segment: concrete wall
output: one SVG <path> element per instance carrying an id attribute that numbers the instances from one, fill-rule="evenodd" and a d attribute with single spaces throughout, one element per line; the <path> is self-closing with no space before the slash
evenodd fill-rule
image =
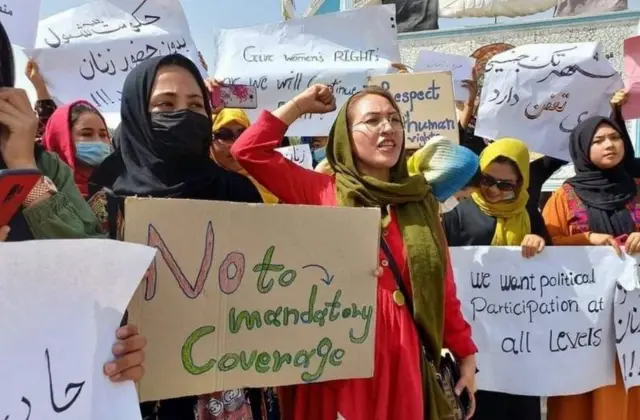
<path id="1" fill-rule="evenodd" d="M 411 66 L 415 63 L 419 50 L 425 48 L 435 51 L 464 55 L 471 55 L 477 48 L 494 43 L 509 43 L 516 46 L 520 45 L 540 43 L 589 42 L 600 42 L 604 53 L 610 57 L 615 67 L 622 71 L 623 47 L 622 43 L 624 39 L 637 33 L 640 11 L 625 11 L 585 17 L 561 18 L 511 24 L 503 24 L 410 33 L 398 35 L 402 56 L 404 63 Z"/>

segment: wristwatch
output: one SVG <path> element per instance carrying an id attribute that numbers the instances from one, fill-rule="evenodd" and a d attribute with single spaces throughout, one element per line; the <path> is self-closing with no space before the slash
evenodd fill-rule
<path id="1" fill-rule="evenodd" d="M 23 207 L 28 207 L 32 204 L 37 201 L 41 198 L 46 195 L 54 195 L 59 191 L 51 179 L 46 176 L 42 176 L 40 180 L 35 185 L 27 196 L 23 203 Z"/>

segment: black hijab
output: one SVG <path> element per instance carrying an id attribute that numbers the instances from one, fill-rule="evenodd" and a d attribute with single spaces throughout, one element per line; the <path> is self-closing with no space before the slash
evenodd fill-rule
<path id="1" fill-rule="evenodd" d="M 0 87 L 14 87 L 15 82 L 14 63 L 14 58 L 9 37 L 0 21 Z M 10 232 L 7 241 L 20 241 L 34 239 L 34 236 L 29 227 L 21 209 L 20 209 L 9 222 Z M 44 149 L 36 143 L 34 152 L 37 162 Z M 0 170 L 8 169 L 1 153 L 0 152 Z"/>
<path id="2" fill-rule="evenodd" d="M 262 202 L 259 192 L 250 180 L 242 175 L 226 171 L 213 162 L 209 157 L 208 146 L 211 141 L 211 110 L 208 98 L 208 91 L 196 66 L 187 58 L 179 54 L 152 58 L 140 64 L 128 74 L 123 86 L 121 110 L 121 122 L 114 136 L 115 152 L 103 162 L 92 178 L 92 183 L 112 189 L 115 194 L 121 196 L 144 196 L 246 202 Z M 170 161 L 162 157 L 154 150 L 157 143 L 152 129 L 151 118 L 148 108 L 153 84 L 159 68 L 164 65 L 175 65 L 184 68 L 194 76 L 205 99 L 205 107 L 209 120 L 209 131 L 202 139 L 202 155 L 179 160 L 175 159 Z"/>
<path id="3" fill-rule="evenodd" d="M 638 176 L 638 167 L 635 162 L 632 144 L 627 132 L 615 122 L 609 118 L 598 116 L 589 118 L 578 125 L 572 132 L 570 136 L 570 153 L 577 175 L 565 181 L 573 187 L 577 195 L 586 207 L 590 230 L 596 233 L 610 234 L 615 237 L 634 232 L 636 227 L 631 215 L 625 206 L 636 198 L 637 190 L 634 177 Z M 624 144 L 624 157 L 621 163 L 614 168 L 605 170 L 599 168 L 590 160 L 590 150 L 593 137 L 598 129 L 603 124 L 608 125 L 620 133 Z"/>
<path id="4" fill-rule="evenodd" d="M 14 58 L 9 37 L 0 21 L 0 87 L 14 87 L 15 81 L 14 62 Z"/>

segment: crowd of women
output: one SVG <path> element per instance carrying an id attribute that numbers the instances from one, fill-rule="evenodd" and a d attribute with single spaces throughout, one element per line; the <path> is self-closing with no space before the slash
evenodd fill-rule
<path id="1" fill-rule="evenodd" d="M 405 150 L 402 114 L 390 93 L 373 86 L 354 94 L 341 109 L 327 137 L 309 139 L 318 169 L 309 171 L 285 159 L 276 149 L 283 145 L 288 127 L 304 114 L 333 112 L 337 104 L 329 87 L 315 84 L 276 110 L 264 110 L 253 124 L 241 110 L 212 110 L 208 97 L 213 81 L 203 80 L 196 66 L 182 55 L 156 57 L 139 64 L 127 77 L 122 90 L 121 124 L 111 133 L 99 111 L 83 100 L 56 107 L 36 64 L 30 61 L 26 72 L 38 95 L 35 114 L 24 90 L 14 87 L 14 66 L 9 40 L 0 25 L 0 169 L 38 168 L 43 176 L 25 200 L 19 213 L 0 232 L 0 241 L 64 238 L 122 238 L 125 196 L 140 196 L 259 203 L 277 203 L 382 208 L 380 266 L 378 270 L 374 373 L 372 378 L 258 389 L 243 389 L 141 404 L 144 419 L 368 420 L 373 419 L 451 419 L 451 408 L 439 384 L 436 368 L 442 349 L 448 349 L 460 363 L 460 377 L 454 392 L 469 395 L 470 405 L 466 418 L 499 420 L 541 419 L 540 398 L 475 390 L 476 348 L 458 300 L 447 246 L 481 245 L 522 247 L 523 258 L 533 258 L 548 245 L 606 245 L 633 254 L 640 252 L 640 208 L 637 185 L 640 169 L 618 108 L 627 98 L 622 91 L 612 98 L 612 116 L 589 117 L 572 132 L 569 146 L 576 175 L 565 182 L 539 211 L 541 186 L 564 162 L 547 157 L 532 160 L 525 144 L 515 138 L 488 142 L 472 135 L 470 102 L 461 113 L 461 147 L 439 137 L 415 154 Z M 617 384 L 580 395 L 548 398 L 549 420 L 640 420 L 640 389 L 624 390 L 619 367 Z M 139 380 L 143 374 L 145 340 L 126 320 L 115 333 L 114 358 L 103 369 L 112 381 Z M 461 201 L 446 212 L 437 205 L 455 194 Z M 470 97 L 475 98 L 475 83 L 469 80 Z"/>

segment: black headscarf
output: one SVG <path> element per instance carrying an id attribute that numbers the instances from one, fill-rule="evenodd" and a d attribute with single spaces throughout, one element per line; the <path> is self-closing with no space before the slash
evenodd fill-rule
<path id="1" fill-rule="evenodd" d="M 168 161 L 157 154 L 154 150 L 155 141 L 148 107 L 153 84 L 159 68 L 164 65 L 177 65 L 189 71 L 195 78 L 205 99 L 205 107 L 209 120 L 209 130 L 211 130 L 211 110 L 208 98 L 208 91 L 196 66 L 187 58 L 179 54 L 152 58 L 142 63 L 128 74 L 123 86 L 121 110 L 121 122 L 114 136 L 115 152 L 103 162 L 92 178 L 92 183 L 108 187 L 118 196 L 130 196 L 134 195 L 147 196 L 245 202 L 262 202 L 259 192 L 250 180 L 242 175 L 224 170 L 210 159 L 207 145 L 211 142 L 212 136 L 210 131 L 203 139 L 202 155 L 186 159 Z"/>
<path id="2" fill-rule="evenodd" d="M 15 82 L 14 63 L 14 58 L 9 37 L 0 21 L 0 87 L 14 87 Z M 10 232 L 7 241 L 21 241 L 35 238 L 29 227 L 21 209 L 20 209 L 9 222 Z M 37 161 L 44 150 L 36 143 L 34 152 Z M 1 153 L 0 152 L 0 170 L 8 169 Z"/>
<path id="3" fill-rule="evenodd" d="M 0 23 L 0 87 L 13 87 L 15 83 L 14 58 L 9 38 L 1 22 Z"/>
<path id="4" fill-rule="evenodd" d="M 621 128 L 618 124 L 609 118 L 598 116 L 594 116 L 580 123 L 572 132 L 570 136 L 570 153 L 577 175 L 565 181 L 573 187 L 577 195 L 586 207 L 589 222 L 590 230 L 596 233 L 610 234 L 615 237 L 636 231 L 635 224 L 626 206 L 630 201 L 634 200 L 637 193 L 634 177 L 638 176 L 638 167 L 634 157 L 633 146 L 626 130 Z M 597 167 L 590 159 L 590 150 L 593 137 L 598 129 L 603 124 L 608 125 L 620 133 L 624 144 L 624 157 L 621 163 L 614 168 L 604 170 Z"/>

